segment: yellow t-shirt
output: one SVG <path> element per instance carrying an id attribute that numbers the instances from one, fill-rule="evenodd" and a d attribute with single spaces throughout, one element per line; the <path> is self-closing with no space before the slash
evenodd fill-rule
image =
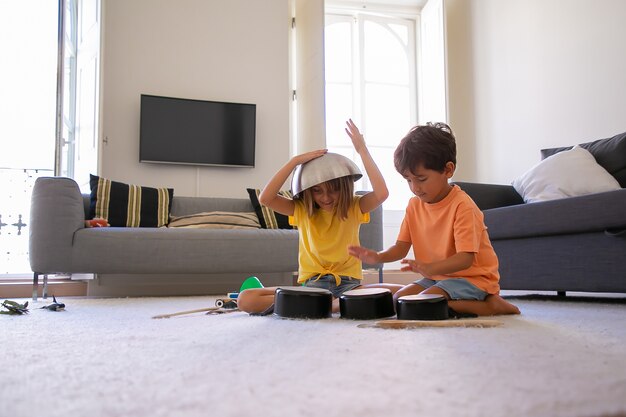
<path id="1" fill-rule="evenodd" d="M 444 199 L 434 204 L 427 204 L 415 197 L 410 200 L 405 215 L 398 237 L 399 241 L 412 243 L 415 259 L 428 263 L 445 259 L 459 252 L 469 252 L 475 254 L 473 264 L 467 269 L 444 275 L 439 275 L 427 277 L 434 280 L 439 280 L 453 278 L 465 278 L 477 287 L 490 294 L 497 294 L 499 290 L 499 283 L 498 260 L 489 238 L 483 214 L 470 197 L 455 184 L 452 189 Z"/>
<path id="2" fill-rule="evenodd" d="M 320 209 L 316 210 L 313 216 L 309 217 L 302 201 L 294 200 L 295 204 L 294 215 L 289 217 L 290 225 L 297 226 L 299 233 L 299 283 L 328 274 L 335 276 L 338 286 L 340 282 L 340 275 L 347 276 L 358 279 L 362 279 L 362 264 L 360 260 L 348 254 L 347 247 L 351 245 L 359 245 L 359 232 L 360 224 L 370 222 L 369 213 L 362 213 L 359 204 L 360 196 L 354 196 L 351 207 L 348 212 L 348 218 L 342 221 L 335 214 Z"/>

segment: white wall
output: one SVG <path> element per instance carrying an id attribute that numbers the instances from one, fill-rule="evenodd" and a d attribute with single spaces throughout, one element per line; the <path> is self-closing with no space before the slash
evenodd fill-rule
<path id="1" fill-rule="evenodd" d="M 459 143 L 459 167 L 454 179 L 501 183 L 508 183 L 539 161 L 541 148 L 574 144 L 612 136 L 626 130 L 626 0 L 446 0 L 447 12 L 448 70 L 450 122 Z"/>
<path id="2" fill-rule="evenodd" d="M 259 1 L 255 0 L 107 0 L 103 2 L 102 107 L 102 137 L 100 174 L 111 179 L 143 185 L 174 187 L 175 195 L 196 196 L 247 197 L 245 187 L 261 187 L 289 157 L 289 33 L 291 20 L 288 0 Z M 256 168 L 195 167 L 139 163 L 139 120 L 140 98 L 141 93 L 188 98 L 250 103 L 257 103 Z"/>

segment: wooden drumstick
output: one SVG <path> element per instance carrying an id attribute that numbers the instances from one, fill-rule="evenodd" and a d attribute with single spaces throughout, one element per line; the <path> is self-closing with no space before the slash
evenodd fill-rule
<path id="1" fill-rule="evenodd" d="M 202 312 L 212 311 L 220 309 L 219 307 L 206 307 L 208 308 L 203 308 L 199 309 L 184 311 L 168 314 L 157 315 L 152 317 L 154 319 L 169 318 L 175 316 L 190 314 Z"/>
<path id="2" fill-rule="evenodd" d="M 387 320 L 383 320 L 372 323 L 363 323 L 358 325 L 358 327 L 363 328 L 403 329 L 431 327 L 481 327 L 479 328 L 495 327 L 503 325 L 504 323 L 500 321 L 492 319 L 460 319 L 438 320 L 400 320 L 391 319 Z"/>

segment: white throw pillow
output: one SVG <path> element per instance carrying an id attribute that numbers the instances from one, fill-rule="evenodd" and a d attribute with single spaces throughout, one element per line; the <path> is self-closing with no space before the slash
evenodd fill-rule
<path id="1" fill-rule="evenodd" d="M 513 181 L 512 185 L 527 203 L 552 200 L 615 190 L 620 189 L 620 185 L 614 177 L 598 164 L 592 154 L 587 149 L 576 146 L 570 150 L 557 153 L 543 160 L 521 176 Z"/>

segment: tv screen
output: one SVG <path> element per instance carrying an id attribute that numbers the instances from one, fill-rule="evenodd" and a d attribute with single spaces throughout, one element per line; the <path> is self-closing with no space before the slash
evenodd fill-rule
<path id="1" fill-rule="evenodd" d="M 249 167 L 254 167 L 255 147 L 256 105 L 165 97 L 142 94 L 140 114 L 140 162 Z"/>

